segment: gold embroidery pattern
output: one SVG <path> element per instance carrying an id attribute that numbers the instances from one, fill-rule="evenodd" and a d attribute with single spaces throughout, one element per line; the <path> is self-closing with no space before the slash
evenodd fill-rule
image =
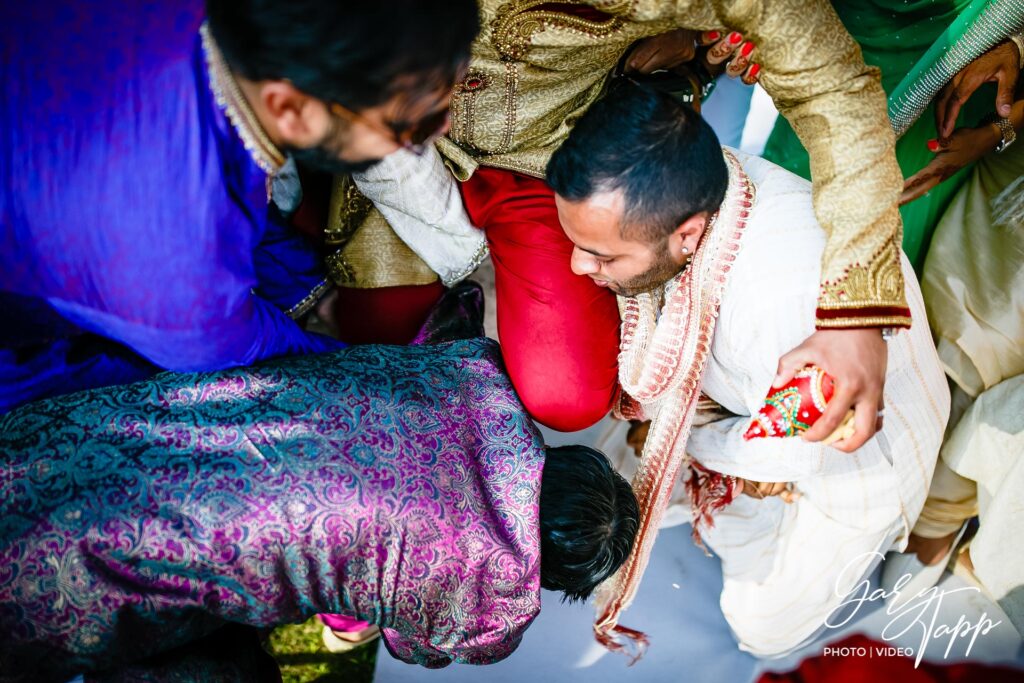
<path id="1" fill-rule="evenodd" d="M 497 13 L 490 25 L 492 33 L 492 43 L 504 61 L 514 61 L 522 59 L 528 50 L 533 35 L 549 27 L 565 29 L 571 32 L 594 37 L 603 37 L 613 33 L 622 27 L 623 19 L 613 16 L 604 21 L 594 21 L 555 11 L 531 11 L 534 7 L 549 4 L 548 0 L 512 0 L 499 8 Z M 573 1 L 566 4 L 581 4 Z"/>
<path id="2" fill-rule="evenodd" d="M 505 67 L 505 117 L 501 142 L 498 147 L 494 150 L 493 154 L 504 154 L 510 149 L 514 136 L 517 114 L 517 104 L 516 99 L 519 82 L 519 64 L 514 62 L 506 62 Z"/>
<path id="3" fill-rule="evenodd" d="M 913 319 L 909 316 L 869 316 L 859 317 L 851 310 L 849 315 L 835 319 L 816 319 L 816 329 L 846 329 L 888 327 L 897 327 L 910 328 Z"/>
<path id="4" fill-rule="evenodd" d="M 373 203 L 360 192 L 351 176 L 335 176 L 332 189 L 329 211 L 330 218 L 325 229 L 326 246 L 340 248 L 347 244 L 355 232 L 364 221 L 373 208 Z"/>
<path id="5" fill-rule="evenodd" d="M 637 22 L 622 16 L 599 16 L 590 21 L 574 15 L 575 6 L 594 8 L 594 0 L 562 0 L 552 7 L 536 0 L 479 0 L 482 31 L 472 48 L 472 75 L 486 77 L 488 85 L 467 93 L 458 89 L 453 99 L 451 140 L 461 148 L 456 163 L 467 177 L 478 163 L 503 167 L 529 165 L 532 175 L 541 175 L 551 152 L 561 144 L 575 119 L 600 95 L 608 74 L 629 45 L 639 39 L 675 28 L 673 11 L 666 9 L 655 19 Z M 517 159 L 523 154 L 531 157 L 529 161 Z M 472 164 L 464 158 L 476 157 Z"/>
<path id="6" fill-rule="evenodd" d="M 480 151 L 471 141 L 473 127 L 475 123 L 475 112 L 478 93 L 488 88 L 490 84 L 487 75 L 483 72 L 471 69 L 462 83 L 457 84 L 451 98 L 451 117 L 452 125 L 449 136 L 452 140 L 475 150 Z"/>
<path id="7" fill-rule="evenodd" d="M 209 31 L 208 25 L 205 21 L 200 28 L 201 41 L 212 91 L 216 102 L 225 114 L 257 166 L 269 176 L 273 176 L 285 162 L 285 157 L 273 142 L 269 139 L 239 88 Z"/>
<path id="8" fill-rule="evenodd" d="M 904 301 L 903 281 L 899 248 L 894 238 L 885 242 L 878 252 L 865 264 L 857 262 L 846 268 L 844 276 L 835 280 L 823 281 L 818 303 L 819 310 L 825 311 L 840 310 L 847 313 L 840 318 L 819 317 L 816 324 L 820 328 L 844 328 L 870 326 L 910 326 L 909 310 L 904 314 L 882 315 L 859 315 L 858 309 L 898 308 L 900 302 Z"/>
<path id="9" fill-rule="evenodd" d="M 438 275 L 402 241 L 380 213 L 374 208 L 341 253 L 351 267 L 355 277 L 344 286 L 365 289 L 386 287 L 430 284 L 438 281 Z"/>
<path id="10" fill-rule="evenodd" d="M 334 176 L 330 202 L 328 222 L 324 233 L 326 246 L 333 251 L 324 259 L 329 279 L 340 285 L 350 284 L 355 281 L 355 272 L 351 264 L 344 258 L 343 251 L 359 228 L 373 209 L 372 202 L 359 192 L 351 176 Z"/>
<path id="11" fill-rule="evenodd" d="M 351 176 L 335 176 L 332 188 L 328 219 L 324 234 L 327 247 L 334 250 L 325 258 L 325 266 L 330 280 L 341 286 L 356 288 L 372 288 L 405 285 L 421 285 L 437 281 L 438 275 L 397 236 L 370 200 L 359 191 Z"/>

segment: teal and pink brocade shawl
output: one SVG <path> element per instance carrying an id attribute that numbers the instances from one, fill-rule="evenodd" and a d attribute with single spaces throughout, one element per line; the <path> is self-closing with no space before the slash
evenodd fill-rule
<path id="1" fill-rule="evenodd" d="M 0 680 L 44 680 L 112 666 L 174 647 L 233 621 L 264 627 L 301 621 L 319 612 L 348 614 L 381 625 L 388 650 L 401 659 L 433 667 L 459 662 L 488 663 L 510 655 L 540 608 L 538 504 L 544 444 L 511 387 L 494 341 L 474 339 L 435 346 L 350 348 L 333 354 L 292 358 L 213 374 L 163 374 L 133 385 L 88 391 L 26 405 L 0 418 Z"/>

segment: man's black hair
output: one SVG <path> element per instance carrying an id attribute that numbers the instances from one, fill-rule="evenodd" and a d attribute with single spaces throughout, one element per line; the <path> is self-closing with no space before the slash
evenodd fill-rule
<path id="1" fill-rule="evenodd" d="M 629 555 L 637 534 L 639 519 L 638 504 L 629 483 L 612 468 L 607 458 L 600 452 L 584 446 L 548 447 L 543 471 L 540 501 L 541 555 L 541 584 L 543 588 L 564 592 L 563 599 L 571 602 L 585 600 L 600 583 L 612 575 L 625 561 Z"/>
<path id="2" fill-rule="evenodd" d="M 621 236 L 651 242 L 664 239 L 687 219 L 701 212 L 715 212 L 723 201 L 728 183 L 728 173 L 719 142 L 714 132 L 696 111 L 666 95 L 622 78 L 581 117 L 568 139 L 553 155 L 547 167 L 547 181 L 557 194 L 570 201 L 582 201 L 597 193 L 621 190 L 626 202 Z"/>
<path id="3" fill-rule="evenodd" d="M 475 0 L 445 0 L 439 3 L 420 0 L 364 0 L 356 3 L 336 0 L 206 0 L 209 27 L 230 68 L 250 80 L 290 80 L 301 92 L 358 111 L 384 103 L 399 91 L 414 89 L 424 94 L 453 84 L 459 68 L 467 62 L 471 43 L 479 28 L 478 11 Z"/>

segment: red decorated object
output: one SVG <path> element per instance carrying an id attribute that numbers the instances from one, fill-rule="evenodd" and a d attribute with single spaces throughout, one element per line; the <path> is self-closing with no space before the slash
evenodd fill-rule
<path id="1" fill-rule="evenodd" d="M 822 415 L 835 390 L 835 382 L 833 377 L 817 366 L 810 365 L 797 372 L 793 379 L 781 388 L 770 390 L 761 408 L 753 418 L 744 435 L 745 440 L 770 437 L 789 437 L 798 435 L 811 427 Z"/>

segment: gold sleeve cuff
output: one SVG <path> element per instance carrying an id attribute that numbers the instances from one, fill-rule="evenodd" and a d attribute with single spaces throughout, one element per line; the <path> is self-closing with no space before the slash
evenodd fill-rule
<path id="1" fill-rule="evenodd" d="M 886 242 L 880 250 L 866 263 L 857 262 L 847 267 L 841 277 L 822 283 L 816 315 L 816 328 L 821 329 L 842 329 L 872 327 L 911 327 L 911 315 L 905 297 L 899 246 L 895 243 L 898 235 Z"/>
<path id="2" fill-rule="evenodd" d="M 359 192 L 350 176 L 336 176 L 333 184 L 327 227 L 325 233 L 325 242 L 330 251 L 325 260 L 328 276 L 337 286 L 360 289 L 368 289 L 397 286 L 430 284 L 439 280 L 436 273 L 400 239 L 371 201 Z"/>

